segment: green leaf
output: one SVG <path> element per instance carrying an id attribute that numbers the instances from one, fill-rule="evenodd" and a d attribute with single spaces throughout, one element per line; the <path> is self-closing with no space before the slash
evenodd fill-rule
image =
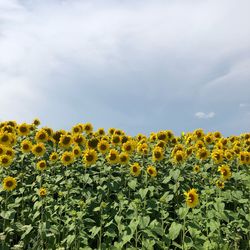
<path id="1" fill-rule="evenodd" d="M 146 196 L 148 191 L 148 188 L 142 189 L 142 187 L 139 191 L 139 193 L 141 197 L 142 201 Z"/>
<path id="2" fill-rule="evenodd" d="M 150 221 L 150 217 L 148 216 L 142 216 L 144 217 L 140 216 L 139 219 L 139 224 L 141 229 L 143 229 L 147 227 L 149 225 Z"/>
<path id="3" fill-rule="evenodd" d="M 75 239 L 75 234 L 73 235 L 69 235 L 67 236 L 67 240 L 66 241 L 68 246 L 72 246 L 71 245 Z"/>
<path id="4" fill-rule="evenodd" d="M 26 231 L 22 234 L 21 239 L 22 240 L 30 233 L 33 228 L 31 225 L 24 225 L 22 228 L 23 232 L 24 230 Z"/>
<path id="5" fill-rule="evenodd" d="M 180 219 L 184 219 L 184 218 L 187 214 L 189 210 L 189 208 L 185 207 L 181 207 L 180 209 L 179 207 L 178 214 Z"/>
<path id="6" fill-rule="evenodd" d="M 182 228 L 182 225 L 178 223 L 174 222 L 173 222 L 170 227 L 169 230 L 169 237 L 171 240 L 175 240 L 178 236 Z"/>
<path id="7" fill-rule="evenodd" d="M 165 176 L 162 182 L 163 184 L 167 184 L 171 179 L 171 176 L 167 176 L 166 178 Z"/>
<path id="8" fill-rule="evenodd" d="M 91 236 L 91 238 L 94 238 L 98 233 L 101 229 L 101 227 L 94 226 L 91 230 L 90 228 Z"/>
<path id="9" fill-rule="evenodd" d="M 133 190 L 135 190 L 137 185 L 137 181 L 138 180 L 134 179 L 128 182 L 128 186 Z"/>

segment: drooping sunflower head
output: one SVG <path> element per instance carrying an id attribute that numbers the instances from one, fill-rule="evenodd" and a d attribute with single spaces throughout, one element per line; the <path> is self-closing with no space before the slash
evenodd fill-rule
<path id="1" fill-rule="evenodd" d="M 155 163 L 155 161 L 159 161 L 163 160 L 164 156 L 163 149 L 160 147 L 156 147 L 153 149 L 153 153 L 152 158 Z"/>
<path id="2" fill-rule="evenodd" d="M 45 145 L 42 143 L 38 143 L 34 145 L 33 145 L 32 149 L 32 153 L 37 157 L 43 156 L 45 154 L 46 150 Z"/>
<path id="3" fill-rule="evenodd" d="M 206 148 L 202 148 L 200 149 L 199 149 L 196 155 L 197 158 L 201 160 L 206 160 L 209 156 L 209 152 Z"/>
<path id="4" fill-rule="evenodd" d="M 39 189 L 39 196 L 43 198 L 47 195 L 47 190 L 46 189 L 42 187 L 42 188 Z"/>
<path id="5" fill-rule="evenodd" d="M 140 175 L 141 171 L 141 165 L 140 167 L 139 163 L 135 163 L 131 165 L 130 170 L 131 175 L 132 175 L 136 177 Z"/>
<path id="6" fill-rule="evenodd" d="M 219 167 L 218 166 L 218 170 L 221 174 L 221 176 L 223 180 L 227 180 L 230 179 L 232 174 L 231 173 L 230 167 L 227 165 L 223 165 Z"/>
<path id="7" fill-rule="evenodd" d="M 187 192 L 184 193 L 184 194 L 186 197 L 186 203 L 188 207 L 193 208 L 197 206 L 199 202 L 199 199 L 196 189 L 193 188 L 191 189 Z"/>
<path id="8" fill-rule="evenodd" d="M 20 136 L 27 136 L 30 132 L 30 128 L 31 126 L 25 123 L 21 123 L 23 124 L 18 125 L 17 131 Z"/>
<path id="9" fill-rule="evenodd" d="M 120 152 L 119 159 L 121 165 L 125 165 L 128 164 L 130 158 L 128 153 L 124 152 L 122 152 L 121 154 Z"/>
<path id="10" fill-rule="evenodd" d="M 181 150 L 178 150 L 174 155 L 174 162 L 178 164 L 178 163 L 182 163 L 185 159 L 186 158 L 185 151 Z"/>
<path id="11" fill-rule="evenodd" d="M 97 147 L 99 152 L 103 154 L 107 153 L 109 150 L 109 146 L 110 148 L 108 141 L 104 140 L 102 140 L 99 142 Z"/>
<path id="12" fill-rule="evenodd" d="M 97 152 L 93 149 L 88 149 L 84 151 L 83 156 L 83 161 L 87 167 L 92 165 L 96 163 L 98 157 Z"/>
<path id="13" fill-rule="evenodd" d="M 36 166 L 38 170 L 43 171 L 47 168 L 46 161 L 44 160 L 39 160 L 41 161 L 37 162 Z"/>
<path id="14" fill-rule="evenodd" d="M 25 140 L 21 142 L 21 150 L 23 153 L 27 153 L 31 152 L 32 148 L 32 142 L 28 140 Z"/>
<path id="15" fill-rule="evenodd" d="M 74 161 L 74 156 L 73 152 L 66 151 L 62 154 L 61 159 L 61 161 L 64 166 L 67 166 L 73 163 Z"/>
<path id="16" fill-rule="evenodd" d="M 6 177 L 5 177 L 3 181 L 3 189 L 8 191 L 12 191 L 16 188 L 17 184 L 17 183 L 16 179 L 10 176 Z"/>
<path id="17" fill-rule="evenodd" d="M 152 177 L 156 177 L 157 175 L 157 171 L 155 167 L 151 165 L 150 164 L 147 168 L 147 173 Z"/>
<path id="18" fill-rule="evenodd" d="M 109 152 L 109 154 L 107 156 L 107 161 L 112 165 L 116 164 L 118 163 L 120 159 L 119 158 L 119 152 L 117 150 L 113 149 L 112 148 Z"/>

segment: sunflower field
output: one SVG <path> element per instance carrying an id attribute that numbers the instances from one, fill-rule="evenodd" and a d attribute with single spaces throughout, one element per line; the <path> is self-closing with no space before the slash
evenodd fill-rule
<path id="1" fill-rule="evenodd" d="M 101 128 L 95 131 L 91 123 L 80 123 L 72 127 L 71 131 L 59 130 L 55 131 L 48 127 L 41 127 L 39 119 L 35 119 L 31 124 L 8 121 L 0 123 L 0 250 L 15 249 L 70 249 L 74 250 L 109 249 L 113 250 L 130 249 L 146 249 L 250 249 L 250 133 L 225 137 L 218 131 L 206 133 L 201 129 L 175 136 L 172 131 L 167 130 L 151 133 L 148 137 L 142 134 L 132 137 L 119 129 L 111 128 L 107 131 Z"/>

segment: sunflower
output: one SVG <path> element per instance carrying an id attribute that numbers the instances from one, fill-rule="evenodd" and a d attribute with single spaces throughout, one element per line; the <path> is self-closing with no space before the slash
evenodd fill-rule
<path id="1" fill-rule="evenodd" d="M 33 125 L 38 126 L 41 124 L 40 120 L 37 118 L 36 117 L 33 121 Z"/>
<path id="2" fill-rule="evenodd" d="M 218 170 L 221 174 L 221 176 L 223 180 L 227 180 L 230 179 L 231 175 L 231 171 L 229 166 L 227 165 L 223 165 L 219 167 L 218 166 Z"/>
<path id="3" fill-rule="evenodd" d="M 174 138 L 174 134 L 173 131 L 169 130 L 167 130 L 165 131 L 168 138 L 168 140 L 172 140 Z"/>
<path id="4" fill-rule="evenodd" d="M 66 131 L 64 130 L 61 130 L 53 132 L 52 137 L 55 141 L 57 143 L 59 143 L 60 139 L 62 135 L 66 135 Z"/>
<path id="5" fill-rule="evenodd" d="M 242 151 L 240 152 L 239 153 L 239 157 L 238 155 L 240 162 L 240 164 L 246 164 L 247 162 L 247 161 L 246 157 L 248 152 Z"/>
<path id="6" fill-rule="evenodd" d="M 57 161 L 59 157 L 57 152 L 52 152 L 49 157 L 49 160 L 52 162 L 56 162 Z"/>
<path id="7" fill-rule="evenodd" d="M 93 138 L 89 140 L 88 139 L 87 144 L 88 148 L 92 149 L 96 149 L 98 145 L 99 141 L 97 138 Z"/>
<path id="8" fill-rule="evenodd" d="M 36 132 L 35 139 L 37 142 L 44 142 L 48 141 L 48 137 L 49 138 L 47 133 L 44 129 L 40 129 L 40 130 Z"/>
<path id="9" fill-rule="evenodd" d="M 73 134 L 76 134 L 84 132 L 82 130 L 82 125 L 81 127 L 78 123 L 77 125 L 73 126 L 71 130 Z"/>
<path id="10" fill-rule="evenodd" d="M 122 145 L 122 150 L 127 153 L 130 154 L 134 151 L 134 143 L 130 140 L 127 141 L 127 142 Z"/>
<path id="11" fill-rule="evenodd" d="M 129 154 L 125 152 L 121 152 L 123 153 L 120 153 L 119 157 L 120 163 L 121 165 L 125 165 L 128 164 L 129 160 Z"/>
<path id="12" fill-rule="evenodd" d="M 105 131 L 104 128 L 100 128 L 97 130 L 97 134 L 101 136 L 105 135 Z"/>
<path id="13" fill-rule="evenodd" d="M 159 161 L 163 160 L 164 156 L 163 149 L 160 147 L 155 147 L 153 150 L 153 155 L 152 155 L 154 163 L 155 161 Z"/>
<path id="14" fill-rule="evenodd" d="M 47 168 L 47 166 L 45 160 L 40 160 L 42 161 L 37 162 L 36 166 L 38 170 L 43 171 Z"/>
<path id="15" fill-rule="evenodd" d="M 3 132 L 5 133 L 0 133 L 0 144 L 8 146 L 11 144 L 12 134 L 11 134 L 7 132 Z"/>
<path id="16" fill-rule="evenodd" d="M 197 173 L 200 172 L 200 166 L 198 165 L 196 165 L 193 167 L 193 171 Z"/>
<path id="17" fill-rule="evenodd" d="M 18 134 L 21 136 L 27 136 L 30 132 L 30 125 L 26 124 L 27 123 L 23 123 L 19 125 L 17 129 Z"/>
<path id="18" fill-rule="evenodd" d="M 196 155 L 197 158 L 201 160 L 206 160 L 209 156 L 209 152 L 206 148 L 202 148 L 200 149 L 199 149 Z"/>
<path id="19" fill-rule="evenodd" d="M 161 140 L 155 145 L 158 147 L 160 147 L 164 149 L 166 145 L 166 144 L 167 143 L 162 140 Z"/>
<path id="20" fill-rule="evenodd" d="M 130 170 L 131 175 L 136 176 L 136 177 L 140 175 L 141 171 L 141 167 L 140 167 L 139 163 L 135 163 L 131 165 Z"/>
<path id="21" fill-rule="evenodd" d="M 32 153 L 37 157 L 42 156 L 45 154 L 46 150 L 45 145 L 42 143 L 38 143 L 34 145 L 33 145 L 32 149 Z"/>
<path id="22" fill-rule="evenodd" d="M 67 166 L 73 163 L 74 161 L 74 154 L 72 152 L 66 151 L 62 154 L 61 159 L 61 161 L 64 166 Z"/>
<path id="23" fill-rule="evenodd" d="M 115 128 L 109 128 L 108 133 L 111 135 L 113 135 L 115 131 Z"/>
<path id="24" fill-rule="evenodd" d="M 100 153 L 105 154 L 107 151 L 108 153 L 109 147 L 109 143 L 105 140 L 101 140 L 98 144 L 97 148 Z"/>
<path id="25" fill-rule="evenodd" d="M 165 131 L 159 131 L 157 134 L 158 141 L 159 140 L 166 142 L 167 142 L 169 138 L 168 137 Z"/>
<path id="26" fill-rule="evenodd" d="M 87 167 L 92 165 L 96 163 L 98 157 L 97 152 L 93 149 L 86 149 L 88 150 L 84 151 L 83 157 L 83 161 Z"/>
<path id="27" fill-rule="evenodd" d="M 178 164 L 179 163 L 183 162 L 185 160 L 186 154 L 185 156 L 185 151 L 179 150 L 174 154 L 174 162 Z"/>
<path id="28" fill-rule="evenodd" d="M 13 148 L 7 147 L 6 146 L 5 153 L 5 154 L 9 156 L 13 159 L 15 156 L 15 150 Z"/>
<path id="29" fill-rule="evenodd" d="M 139 143 L 138 147 L 137 145 L 137 150 L 139 154 L 146 155 L 148 154 L 148 147 L 147 143 Z"/>
<path id="30" fill-rule="evenodd" d="M 223 150 L 217 149 L 218 150 L 213 150 L 212 155 L 211 153 L 212 159 L 216 164 L 218 164 L 222 162 L 224 158 L 224 154 Z"/>
<path id="31" fill-rule="evenodd" d="M 3 155 L 1 156 L 0 157 L 0 166 L 7 167 L 9 167 L 13 161 L 13 158 L 11 156 L 7 155 Z"/>
<path id="32" fill-rule="evenodd" d="M 198 194 L 197 193 L 196 189 L 190 189 L 189 191 L 184 193 L 184 194 L 186 197 L 186 203 L 188 207 L 193 208 L 197 206 L 199 202 Z"/>
<path id="33" fill-rule="evenodd" d="M 0 144 L 0 156 L 5 154 L 6 150 L 6 147 L 5 146 Z"/>
<path id="34" fill-rule="evenodd" d="M 28 140 L 25 140 L 21 142 L 21 150 L 23 153 L 27 153 L 31 152 L 32 148 L 32 142 Z"/>
<path id="35" fill-rule="evenodd" d="M 85 125 L 84 123 L 83 129 L 87 134 L 91 133 L 93 131 L 93 127 L 91 123 L 86 123 Z"/>
<path id="36" fill-rule="evenodd" d="M 192 155 L 193 151 L 193 147 L 191 146 L 187 148 L 186 151 L 185 151 L 187 156 L 188 156 Z"/>
<path id="37" fill-rule="evenodd" d="M 72 139 L 71 135 L 65 134 L 67 135 L 61 135 L 59 143 L 59 146 L 64 149 L 68 149 L 71 145 L 73 143 L 73 139 Z"/>
<path id="38" fill-rule="evenodd" d="M 149 134 L 151 135 L 150 136 L 149 140 L 152 142 L 156 141 L 157 139 L 157 134 L 153 132 Z"/>
<path id="39" fill-rule="evenodd" d="M 119 145 L 121 141 L 121 137 L 118 135 L 113 135 L 111 139 L 111 143 L 114 145 Z"/>
<path id="40" fill-rule="evenodd" d="M 234 155 L 232 151 L 230 150 L 225 150 L 224 154 L 225 158 L 229 161 L 233 160 Z"/>
<path id="41" fill-rule="evenodd" d="M 46 189 L 42 187 L 42 188 L 39 189 L 39 196 L 43 198 L 47 195 L 47 190 Z"/>
<path id="42" fill-rule="evenodd" d="M 119 152 L 117 150 L 113 149 L 112 148 L 109 152 L 108 157 L 107 155 L 107 160 L 110 164 L 114 165 L 112 164 L 115 164 L 119 162 Z"/>
<path id="43" fill-rule="evenodd" d="M 211 144 L 213 141 L 213 135 L 210 133 L 208 133 L 204 138 L 204 142 L 207 144 Z"/>
<path id="44" fill-rule="evenodd" d="M 147 167 L 147 173 L 152 177 L 156 177 L 157 175 L 157 171 L 155 167 L 150 165 L 150 166 Z"/>
<path id="45" fill-rule="evenodd" d="M 81 155 L 81 150 L 79 146 L 74 146 L 72 150 L 73 153 L 76 159 L 77 158 Z"/>
<path id="46" fill-rule="evenodd" d="M 205 144 L 202 140 L 198 140 L 195 144 L 195 148 L 198 150 L 205 147 Z"/>
<path id="47" fill-rule="evenodd" d="M 213 135 L 215 139 L 217 139 L 221 138 L 222 135 L 221 134 L 219 131 L 216 131 L 216 133 L 215 131 Z"/>
<path id="48" fill-rule="evenodd" d="M 224 182 L 220 180 L 217 180 L 216 182 L 216 186 L 221 189 L 225 188 L 224 187 Z"/>
<path id="49" fill-rule="evenodd" d="M 3 181 L 3 189 L 8 191 L 12 191 L 16 188 L 17 184 L 16 179 L 12 177 L 8 176 L 9 177 L 5 177 Z"/>
<path id="50" fill-rule="evenodd" d="M 73 137 L 73 141 L 76 143 L 80 146 L 84 146 L 86 143 L 86 138 L 81 134 L 74 134 Z"/>

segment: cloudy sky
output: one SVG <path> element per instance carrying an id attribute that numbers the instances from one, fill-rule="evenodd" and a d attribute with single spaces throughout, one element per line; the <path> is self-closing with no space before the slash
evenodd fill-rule
<path id="1" fill-rule="evenodd" d="M 171 128 L 177 135 L 182 131 L 191 131 L 200 127 L 207 131 L 220 130 L 224 135 L 237 134 L 250 131 L 250 0 L 244 0 L 115 0 L 0 0 L 0 121 L 16 119 L 19 122 L 32 122 L 33 118 L 39 117 L 44 125 L 57 129 L 62 128 L 67 129 L 79 122 L 91 122 L 95 128 L 103 127 L 107 129 L 113 127 L 124 129 L 128 134 L 145 133 Z"/>

